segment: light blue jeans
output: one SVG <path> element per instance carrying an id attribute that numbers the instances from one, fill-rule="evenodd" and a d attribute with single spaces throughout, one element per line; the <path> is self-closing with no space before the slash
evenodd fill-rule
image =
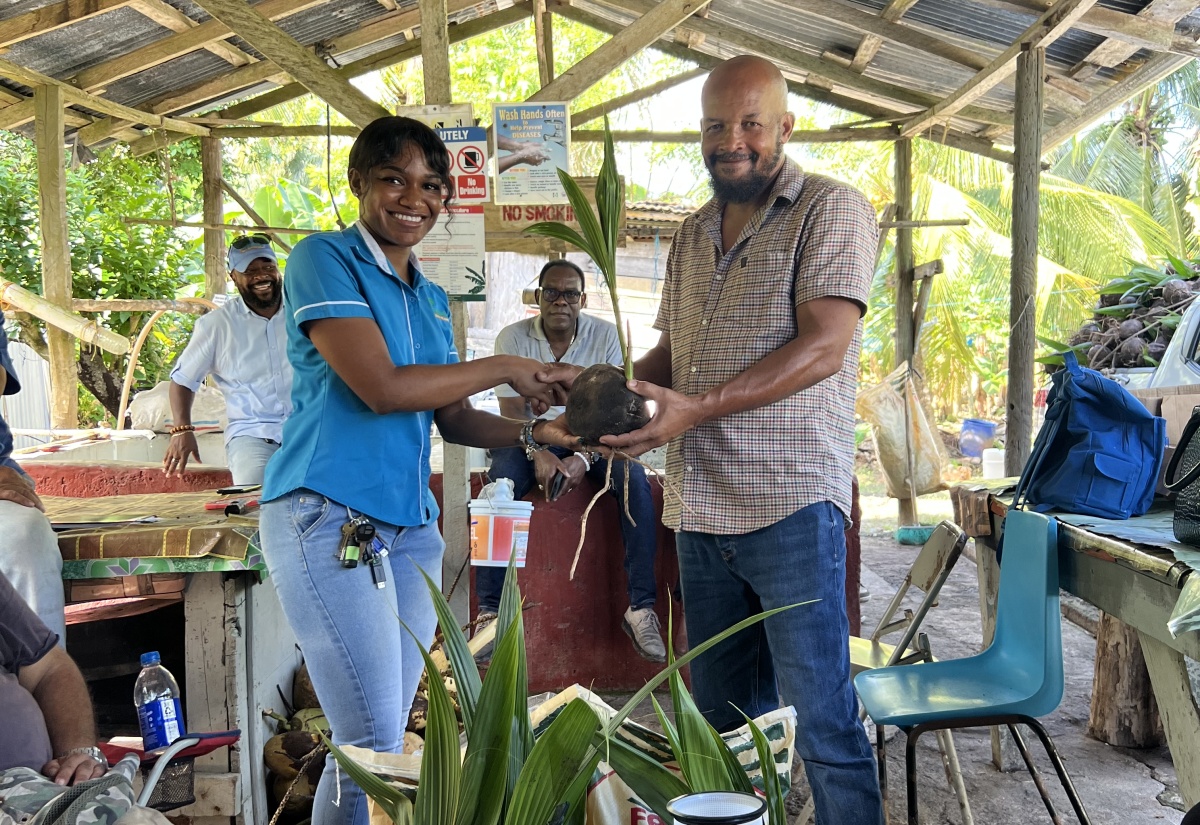
<path id="1" fill-rule="evenodd" d="M 225 445 L 227 462 L 232 475 L 232 483 L 237 486 L 262 484 L 265 468 L 269 459 L 280 447 L 280 442 L 251 436 L 237 436 L 230 439 Z"/>
<path id="2" fill-rule="evenodd" d="M 710 723 L 721 732 L 745 723 L 739 710 L 754 718 L 787 703 L 797 711 L 796 745 L 812 788 L 817 825 L 882 825 L 884 820 L 873 752 L 857 713 L 857 701 L 851 684 L 845 594 L 845 544 L 843 515 L 832 503 L 822 502 L 801 509 L 769 527 L 741 535 L 718 535 L 690 532 L 677 532 L 677 545 L 688 639 L 694 646 L 743 619 L 769 609 L 816 600 L 774 616 L 731 637 L 691 662 L 695 701 Z"/>
<path id="3" fill-rule="evenodd" d="M 335 745 L 349 744 L 383 752 L 399 752 L 411 706 L 424 665 L 417 643 L 400 624 L 402 620 L 426 649 L 432 640 L 437 623 L 427 586 L 418 566 L 440 585 L 444 543 L 435 524 L 404 528 L 373 521 L 379 538 L 389 547 L 386 587 L 378 590 L 365 563 L 353 569 L 343 568 L 337 558 L 342 526 L 348 521 L 347 507 L 303 488 L 262 505 L 260 531 L 264 554 L 284 611 L 303 652 L 316 693 L 331 726 Z M 333 759 L 329 757 L 315 800 L 311 825 L 365 825 L 367 819 L 366 797 L 342 770 L 338 789 Z"/>
<path id="4" fill-rule="evenodd" d="M 58 635 L 60 646 L 65 646 L 64 590 L 62 576 L 62 559 L 57 539 L 45 514 L 36 509 L 5 500 L 0 500 L 0 573 L 6 577 L 17 592 L 45 624 Z"/>

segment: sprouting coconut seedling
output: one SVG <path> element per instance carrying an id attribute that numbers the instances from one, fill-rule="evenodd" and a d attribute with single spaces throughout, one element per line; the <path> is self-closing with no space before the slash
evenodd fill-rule
<path id="1" fill-rule="evenodd" d="M 604 158 L 596 185 L 596 211 L 592 207 L 574 177 L 559 168 L 558 174 L 580 227 L 579 231 L 560 222 L 541 222 L 527 228 L 526 232 L 563 241 L 586 253 L 595 263 L 604 278 L 612 304 L 625 371 L 610 365 L 595 365 L 584 370 L 574 381 L 565 414 L 568 428 L 586 443 L 596 445 L 602 435 L 621 434 L 643 427 L 650 420 L 644 399 L 626 387 L 626 381 L 633 379 L 633 366 L 630 343 L 621 319 L 617 283 L 616 253 L 623 196 L 622 186 L 616 167 L 612 134 L 606 117 Z"/>

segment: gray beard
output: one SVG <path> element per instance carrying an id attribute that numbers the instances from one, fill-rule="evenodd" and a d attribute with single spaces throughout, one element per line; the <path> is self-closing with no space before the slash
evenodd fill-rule
<path id="1" fill-rule="evenodd" d="M 779 140 L 768 165 L 770 172 L 761 171 L 757 156 L 752 157 L 753 169 L 747 176 L 735 181 L 728 181 L 717 178 L 712 171 L 713 164 L 706 157 L 706 163 L 710 176 L 710 184 L 714 195 L 717 199 L 728 203 L 741 204 L 753 202 L 768 188 L 778 169 L 783 153 L 783 143 Z"/>

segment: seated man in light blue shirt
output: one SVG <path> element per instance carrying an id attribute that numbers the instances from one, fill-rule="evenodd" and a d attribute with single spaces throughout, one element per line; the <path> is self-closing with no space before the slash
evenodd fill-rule
<path id="1" fill-rule="evenodd" d="M 292 368 L 287 358 L 280 272 L 268 235 L 256 234 L 236 238 L 228 251 L 228 269 L 239 296 L 230 298 L 218 309 L 197 320 L 192 338 L 172 371 L 169 395 L 174 423 L 171 432 L 171 442 L 163 461 L 167 476 L 183 474 L 190 456 L 201 462 L 191 417 L 195 393 L 209 373 L 224 396 L 228 421 L 225 433 L 226 454 L 235 485 L 261 485 L 267 461 L 280 446 L 283 423 L 291 411 Z"/>
<path id="2" fill-rule="evenodd" d="M 602 363 L 623 364 L 616 326 L 611 323 L 579 312 L 586 305 L 585 276 L 578 266 L 564 259 L 547 262 L 540 273 L 537 294 L 540 315 L 504 327 L 496 338 L 495 353 L 527 357 L 547 363 L 562 362 L 584 367 Z M 613 467 L 610 491 L 621 504 L 621 528 L 624 545 L 629 606 L 622 617 L 622 626 L 640 655 L 652 661 L 665 662 L 665 649 L 655 608 L 656 595 L 655 564 L 657 523 L 649 483 L 643 468 L 620 460 Z M 522 498 L 536 482 L 548 499 L 556 472 L 564 477 L 558 496 L 576 487 L 586 475 L 603 485 L 607 461 L 555 447 L 536 452 L 531 462 L 520 447 L 491 450 L 490 480 L 513 479 L 516 499 Z M 505 567 L 476 567 L 475 572 L 480 617 L 485 620 L 498 612 Z M 534 417 L 525 400 L 506 384 L 495 388 L 503 417 L 529 419 Z M 628 481 L 628 509 L 633 521 L 623 512 L 626 477 Z M 541 417 L 555 418 L 565 410 L 556 406 Z"/>

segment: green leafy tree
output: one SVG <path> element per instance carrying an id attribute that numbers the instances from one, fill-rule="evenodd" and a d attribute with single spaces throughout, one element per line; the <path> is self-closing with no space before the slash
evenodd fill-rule
<path id="1" fill-rule="evenodd" d="M 170 186 L 162 157 L 131 158 L 123 146 L 102 153 L 94 162 L 70 167 L 67 177 L 68 226 L 73 276 L 73 295 L 77 298 L 169 299 L 194 287 L 196 273 L 202 273 L 202 255 L 198 241 L 189 241 L 172 228 L 125 222 L 126 217 L 170 219 L 172 200 L 178 215 L 199 211 L 199 158 L 195 142 L 183 142 L 170 149 Z M 0 269 L 9 279 L 32 291 L 42 293 L 36 154 L 30 140 L 7 131 L 0 134 Z M 116 416 L 127 359 L 89 346 L 79 346 L 78 379 L 108 414 Z M 157 383 L 191 325 L 183 319 L 156 331 L 142 350 L 136 374 L 140 385 Z M 134 337 L 146 321 L 148 313 L 113 312 L 93 315 L 103 326 L 125 337 Z M 46 358 L 45 324 L 26 314 L 19 314 L 17 336 Z"/>

